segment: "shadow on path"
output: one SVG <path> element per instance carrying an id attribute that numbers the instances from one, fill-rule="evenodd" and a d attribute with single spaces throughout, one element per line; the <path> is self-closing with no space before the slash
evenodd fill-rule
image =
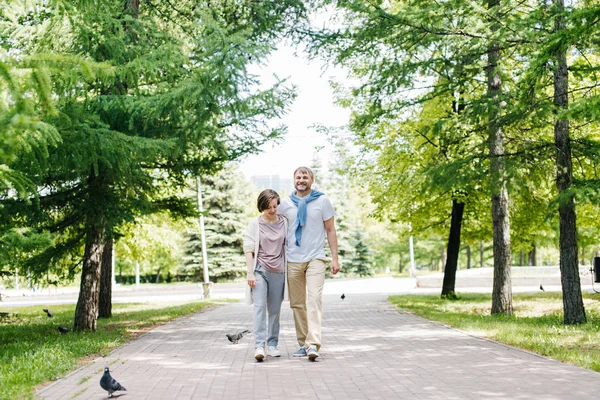
<path id="1" fill-rule="evenodd" d="M 104 366 L 109 365 L 116 379 L 128 388 L 127 399 L 422 399 L 596 399 L 600 390 L 598 373 L 562 363 L 470 335 L 398 310 L 386 301 L 386 295 L 354 295 L 341 300 L 338 295 L 325 297 L 323 332 L 323 345 L 316 363 L 309 362 L 307 358 L 295 358 L 291 355 L 297 348 L 292 315 L 287 302 L 283 304 L 279 349 L 283 352 L 280 358 L 266 357 L 262 363 L 255 362 L 252 333 L 244 336 L 238 344 L 230 344 L 225 335 L 252 328 L 251 307 L 238 303 L 230 304 L 176 320 L 153 330 L 131 343 L 54 383 L 38 393 L 39 398 L 100 399 L 108 397 L 98 384 Z"/>

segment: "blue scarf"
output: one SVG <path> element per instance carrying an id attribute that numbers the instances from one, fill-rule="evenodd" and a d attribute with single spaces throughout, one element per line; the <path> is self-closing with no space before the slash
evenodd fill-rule
<path id="1" fill-rule="evenodd" d="M 316 190 L 312 190 L 310 194 L 306 197 L 301 198 L 296 195 L 297 191 L 295 191 L 289 196 L 294 205 L 298 207 L 296 226 L 295 230 L 296 246 L 300 247 L 301 240 L 302 234 L 302 227 L 306 225 L 307 211 L 307 204 L 314 200 L 318 199 L 321 195 L 325 194 L 321 192 Z"/>

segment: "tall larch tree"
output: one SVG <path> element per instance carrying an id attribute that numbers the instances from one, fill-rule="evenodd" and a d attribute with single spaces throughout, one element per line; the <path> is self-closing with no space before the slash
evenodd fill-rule
<path id="1" fill-rule="evenodd" d="M 37 15 L 26 23 L 32 35 L 20 37 L 23 51 L 48 54 L 72 55 L 106 67 L 106 74 L 89 72 L 76 82 L 60 71 L 49 77 L 48 84 L 56 102 L 57 112 L 42 118 L 60 133 L 60 142 L 49 154 L 48 162 L 53 168 L 40 168 L 21 156 L 11 166 L 32 181 L 37 190 L 40 205 L 29 206 L 24 202 L 5 203 L 4 213 L 23 212 L 23 219 L 10 222 L 51 232 L 56 244 L 28 260 L 32 273 L 40 275 L 66 258 L 80 259 L 69 266 L 74 276 L 81 267 L 81 289 L 74 320 L 74 330 L 94 330 L 96 325 L 102 256 L 105 244 L 118 233 L 120 226 L 145 214 L 166 210 L 183 215 L 192 215 L 193 204 L 178 195 L 190 175 L 217 170 L 224 162 L 257 150 L 261 144 L 282 134 L 282 127 L 271 128 L 269 121 L 280 116 L 295 94 L 281 83 L 260 91 L 257 79 L 248 72 L 248 66 L 265 58 L 288 25 L 301 21 L 304 10 L 302 2 L 290 1 L 271 3 L 215 1 L 202 3 L 187 1 L 177 3 L 129 1 L 89 2 L 64 2 L 58 0 L 32 12 Z M 16 18 L 12 23 L 18 27 L 22 20 Z"/>
<path id="2" fill-rule="evenodd" d="M 576 215 L 574 197 L 569 191 L 572 185 L 573 173 L 569 126 L 569 121 L 563 112 L 568 109 L 569 95 L 569 76 L 567 58 L 569 43 L 563 40 L 558 39 L 554 51 L 554 60 L 553 82 L 554 88 L 553 103 L 557 110 L 557 116 L 554 126 L 554 140 L 556 148 L 556 183 L 559 194 L 559 212 L 560 234 L 559 240 L 561 281 L 563 293 L 564 323 L 570 324 L 586 323 L 586 316 L 582 297 L 579 270 Z M 564 0 L 554 0 L 554 34 L 559 38 L 566 31 L 566 12 Z"/>
<path id="3" fill-rule="evenodd" d="M 487 54 L 487 91 L 489 99 L 488 114 L 488 140 L 490 159 L 490 178 L 493 232 L 494 271 L 491 314 L 502 313 L 509 315 L 513 313 L 512 300 L 510 233 L 510 224 L 509 205 L 505 159 L 503 126 L 501 117 L 503 100 L 502 95 L 502 83 L 500 60 L 501 54 L 500 43 L 495 36 L 500 29 L 501 5 L 499 0 L 488 0 L 487 5 L 491 22 L 490 41 Z"/>

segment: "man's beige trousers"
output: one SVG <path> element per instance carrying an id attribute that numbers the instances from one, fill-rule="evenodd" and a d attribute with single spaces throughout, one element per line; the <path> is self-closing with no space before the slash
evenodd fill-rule
<path id="1" fill-rule="evenodd" d="M 325 278 L 326 260 L 322 259 L 316 259 L 309 262 L 288 262 L 288 275 L 289 295 L 290 305 L 293 311 L 297 339 L 300 346 L 315 346 L 318 352 L 321 345 L 322 303 L 322 296 Z"/>

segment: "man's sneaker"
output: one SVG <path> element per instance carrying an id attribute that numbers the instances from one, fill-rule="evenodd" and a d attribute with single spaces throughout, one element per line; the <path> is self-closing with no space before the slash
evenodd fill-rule
<path id="1" fill-rule="evenodd" d="M 281 353 L 277 346 L 268 346 L 267 353 L 268 356 L 276 357 L 280 357 L 281 355 Z"/>
<path id="2" fill-rule="evenodd" d="M 293 353 L 293 357 L 302 357 L 307 356 L 307 352 L 305 347 L 300 347 L 297 351 Z"/>
<path id="3" fill-rule="evenodd" d="M 312 347 L 309 347 L 307 352 L 309 360 L 311 361 L 315 361 L 318 356 L 319 358 L 319 355 L 315 347 L 314 346 L 310 346 Z"/>
<path id="4" fill-rule="evenodd" d="M 257 361 L 261 361 L 263 360 L 265 356 L 264 347 L 259 347 L 255 349 L 255 358 Z"/>

